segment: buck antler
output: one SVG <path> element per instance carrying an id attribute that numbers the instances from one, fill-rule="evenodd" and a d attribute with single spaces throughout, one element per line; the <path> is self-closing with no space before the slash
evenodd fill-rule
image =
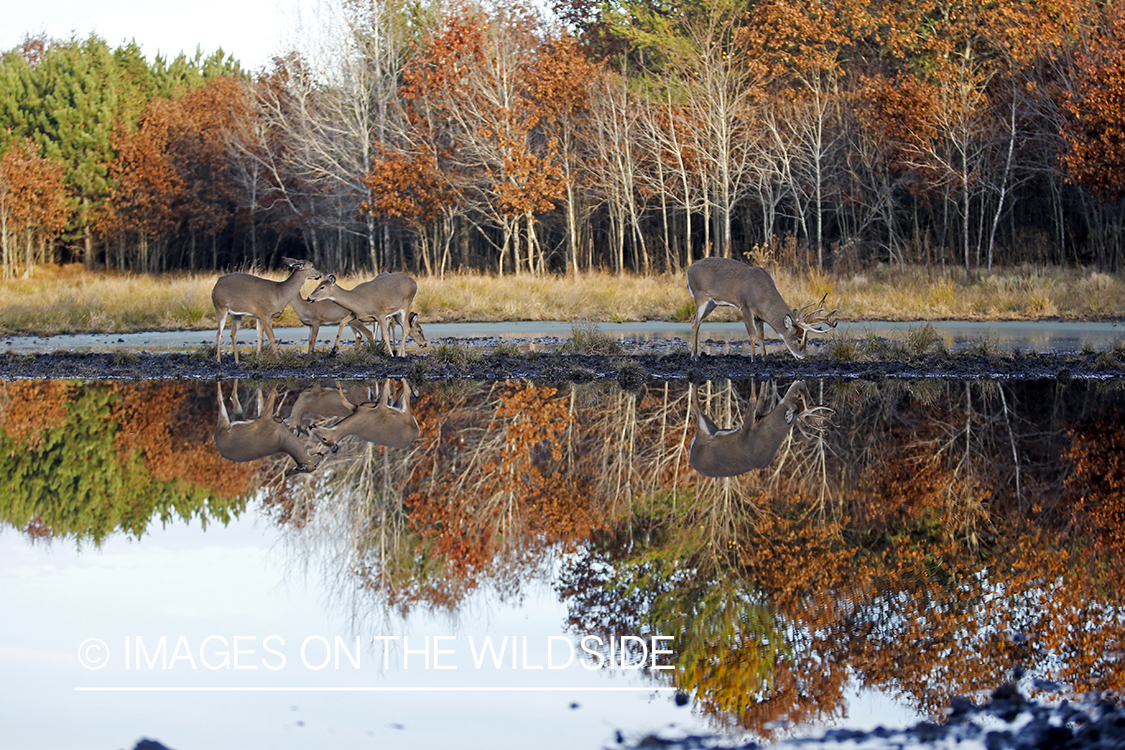
<path id="1" fill-rule="evenodd" d="M 796 311 L 795 317 L 797 326 L 803 330 L 820 333 L 824 333 L 836 327 L 837 322 L 832 318 L 839 310 L 825 311 L 826 292 L 814 310 L 812 301 L 806 303 Z"/>
<path id="2" fill-rule="evenodd" d="M 815 406 L 804 410 L 796 415 L 797 426 L 806 439 L 813 437 L 815 433 L 820 433 L 827 429 L 832 423 L 832 419 L 835 414 L 835 410 L 826 406 Z"/>

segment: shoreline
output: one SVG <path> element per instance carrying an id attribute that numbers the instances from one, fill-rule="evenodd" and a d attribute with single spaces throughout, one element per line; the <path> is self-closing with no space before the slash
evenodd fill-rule
<path id="1" fill-rule="evenodd" d="M 841 361 L 815 355 L 800 361 L 780 352 L 753 359 L 743 354 L 704 355 L 693 361 L 689 353 L 651 354 L 624 351 L 616 354 L 492 353 L 454 359 L 409 354 L 403 358 L 379 356 L 357 362 L 345 356 L 315 355 L 304 362 L 257 363 L 244 360 L 239 366 L 229 359 L 221 364 L 189 354 L 108 353 L 0 354 L 0 380 L 47 379 L 161 380 L 166 379 L 228 380 L 373 380 L 406 378 L 416 383 L 457 381 L 526 379 L 554 383 L 616 380 L 624 388 L 635 389 L 649 383 L 720 380 L 792 380 L 811 379 L 864 381 L 945 379 L 962 380 L 1125 380 L 1125 358 L 1115 353 L 1017 353 L 989 356 L 977 353 L 912 355 L 871 361 Z"/>
<path id="2" fill-rule="evenodd" d="M 810 340 L 815 344 L 842 337 L 864 338 L 874 336 L 894 341 L 905 340 L 910 330 L 929 324 L 951 350 L 987 339 L 1001 348 L 1033 350 L 1041 352 L 1079 352 L 1084 348 L 1105 349 L 1125 339 L 1125 321 L 986 321 L 950 320 L 905 322 L 887 321 L 842 322 L 831 335 Z M 95 351 L 107 352 L 132 351 L 183 352 L 214 345 L 216 330 L 145 331 L 133 333 L 78 333 L 47 336 L 13 335 L 0 337 L 0 353 L 32 354 Z M 572 323 L 561 321 L 515 321 L 499 323 L 422 323 L 430 342 L 464 343 L 488 349 L 504 342 L 541 349 L 558 345 L 572 336 Z M 629 344 L 647 343 L 670 352 L 679 346 L 690 346 L 691 323 L 647 322 L 594 322 L 600 333 L 613 340 Z M 704 322 L 699 338 L 723 345 L 740 346 L 748 341 L 743 322 Z M 274 328 L 279 346 L 307 351 L 308 327 Z M 239 336 L 240 352 L 252 351 L 257 339 L 256 330 L 243 328 Z M 317 352 L 329 350 L 334 340 L 334 327 L 325 327 L 317 341 Z M 345 351 L 352 346 L 352 331 L 346 331 L 341 344 Z M 766 338 L 771 348 L 781 348 L 780 339 L 775 335 Z M 229 353 L 229 327 L 223 334 L 224 350 Z"/>

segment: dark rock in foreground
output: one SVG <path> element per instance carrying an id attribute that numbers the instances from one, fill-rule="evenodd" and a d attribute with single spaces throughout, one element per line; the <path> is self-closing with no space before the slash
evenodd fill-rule
<path id="1" fill-rule="evenodd" d="M 983 747 L 987 750 L 1029 750 L 1036 749 L 1083 750 L 1125 748 L 1125 710 L 1110 696 L 1098 696 L 1073 702 L 1064 700 L 1057 705 L 1045 705 L 1024 698 L 1014 686 L 1010 684 L 997 689 L 986 704 L 976 706 L 966 698 L 953 698 L 945 724 L 922 722 L 910 728 L 895 730 L 880 727 L 868 732 L 845 729 L 828 730 L 823 736 L 782 741 L 773 747 L 799 749 L 844 747 L 862 750 L 870 748 Z M 761 747 L 756 743 L 726 744 L 719 737 L 698 736 L 670 739 L 651 735 L 625 747 L 648 748 L 730 750 Z"/>

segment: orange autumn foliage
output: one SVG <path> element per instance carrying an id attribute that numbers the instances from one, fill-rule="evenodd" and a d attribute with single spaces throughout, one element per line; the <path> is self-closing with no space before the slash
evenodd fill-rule
<path id="1" fill-rule="evenodd" d="M 192 384 L 145 381 L 140 383 L 116 384 L 112 387 L 121 395 L 112 413 L 122 426 L 115 439 L 118 454 L 124 459 L 133 451 L 140 455 L 156 480 L 169 482 L 183 480 L 194 485 L 205 486 L 219 496 L 230 497 L 245 495 L 251 490 L 257 472 L 253 464 L 238 464 L 225 460 L 215 449 L 211 439 L 214 426 L 213 403 Z"/>

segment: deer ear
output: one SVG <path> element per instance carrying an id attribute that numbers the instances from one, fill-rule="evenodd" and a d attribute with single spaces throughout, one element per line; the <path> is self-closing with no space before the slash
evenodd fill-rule
<path id="1" fill-rule="evenodd" d="M 418 313 L 412 312 L 409 317 L 409 326 L 413 326 L 418 317 Z"/>
<path id="2" fill-rule="evenodd" d="M 334 275 L 330 274 L 329 274 L 326 280 L 326 282 L 330 284 L 334 284 L 336 283 L 336 279 Z"/>
<path id="3" fill-rule="evenodd" d="M 786 314 L 783 322 L 784 326 L 787 331 L 793 331 L 796 327 L 794 323 L 794 319 L 792 315 Z"/>

